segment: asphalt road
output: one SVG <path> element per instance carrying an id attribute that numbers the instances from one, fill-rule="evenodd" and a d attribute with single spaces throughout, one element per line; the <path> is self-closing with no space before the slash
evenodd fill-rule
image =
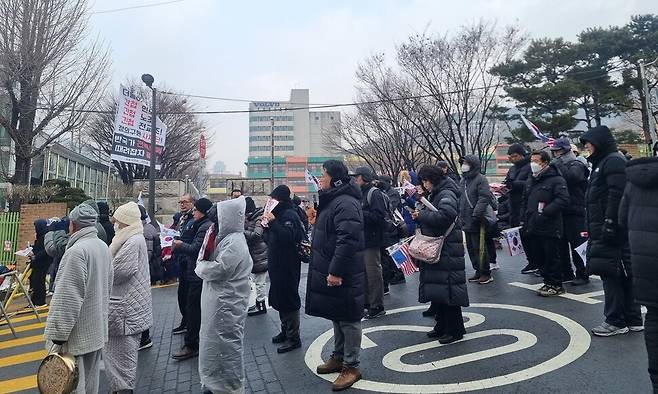
<path id="1" fill-rule="evenodd" d="M 388 313 L 384 317 L 363 323 L 364 337 L 361 356 L 363 379 L 352 391 L 426 393 L 478 391 L 492 393 L 650 393 L 650 383 L 646 369 L 646 355 L 642 332 L 607 338 L 591 337 L 588 330 L 601 323 L 603 310 L 601 281 L 594 279 L 585 287 L 567 287 L 568 295 L 550 299 L 538 297 L 531 288 L 541 282 L 540 278 L 519 273 L 524 263 L 523 258 L 506 256 L 501 250 L 498 257 L 502 269 L 494 273 L 495 281 L 487 285 L 468 284 L 471 307 L 464 308 L 468 335 L 460 342 L 442 346 L 424 335 L 433 325 L 433 320 L 420 316 L 426 306 L 417 302 L 418 283 L 416 275 L 409 277 L 407 283 L 391 287 L 391 292 L 385 299 Z M 245 341 L 245 363 L 248 393 L 331 393 L 329 382 L 314 374 L 315 364 L 329 356 L 333 341 L 330 322 L 305 315 L 302 321 L 302 349 L 280 356 L 269 340 L 279 329 L 278 314 L 270 309 L 269 314 L 248 318 Z M 200 393 L 196 359 L 179 362 L 171 360 L 170 355 L 180 347 L 183 336 L 172 336 L 170 331 L 179 321 L 175 287 L 153 289 L 155 325 L 152 331 L 154 347 L 140 352 L 137 393 Z M 16 325 L 25 328 L 18 333 L 19 340 L 15 340 L 5 327 L 0 327 L 0 392 L 34 392 L 34 375 L 42 354 L 42 325 L 27 316 Z M 101 393 L 109 392 L 102 372 Z M 305 274 L 300 289 L 303 297 L 305 286 Z"/>

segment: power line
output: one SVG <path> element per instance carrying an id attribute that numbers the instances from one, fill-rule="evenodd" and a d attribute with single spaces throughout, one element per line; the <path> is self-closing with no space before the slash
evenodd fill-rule
<path id="1" fill-rule="evenodd" d="M 104 10 L 92 12 L 89 14 L 100 14 L 111 13 L 129 10 L 136 9 L 144 8 L 148 8 L 171 4 L 186 1 L 184 0 L 171 0 L 169 1 L 165 1 L 163 2 L 146 4 L 142 5 L 132 6 L 121 8 Z"/>

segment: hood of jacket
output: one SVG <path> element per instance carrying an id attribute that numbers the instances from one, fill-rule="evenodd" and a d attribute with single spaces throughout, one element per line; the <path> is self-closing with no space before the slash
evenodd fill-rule
<path id="1" fill-rule="evenodd" d="M 444 176 L 441 181 L 437 185 L 433 185 L 431 193 L 432 198 L 440 192 L 444 190 L 449 190 L 456 194 L 457 199 L 459 199 L 461 192 L 458 184 L 451 178 L 447 176 Z"/>
<path id="2" fill-rule="evenodd" d="M 217 222 L 218 226 L 217 230 L 216 243 L 222 240 L 232 233 L 244 233 L 245 213 L 246 203 L 245 198 L 242 196 L 238 198 L 223 201 L 216 204 L 217 216 Z"/>
<path id="3" fill-rule="evenodd" d="M 471 168 L 468 172 L 461 174 L 467 178 L 472 178 L 481 173 L 481 161 L 477 155 L 467 155 L 463 157 L 463 162 L 469 164 Z"/>
<path id="4" fill-rule="evenodd" d="M 338 187 L 330 189 L 326 191 L 320 191 L 319 195 L 319 199 L 318 212 L 322 209 L 334 199 L 339 196 L 344 194 L 349 195 L 353 197 L 360 201 L 362 197 L 362 192 L 360 187 L 356 183 L 353 179 L 348 183 L 344 184 Z"/>
<path id="5" fill-rule="evenodd" d="M 588 160 L 595 166 L 605 157 L 609 154 L 617 151 L 618 149 L 617 144 L 610 130 L 605 126 L 600 126 L 591 129 L 584 133 L 580 138 L 581 143 L 585 143 L 588 142 L 595 146 L 595 152 L 588 157 Z"/>
<path id="6" fill-rule="evenodd" d="M 644 189 L 658 189 L 658 157 L 649 157 L 645 158 L 641 158 L 629 161 L 627 165 L 626 172 L 629 182 L 638 187 Z"/>
<path id="7" fill-rule="evenodd" d="M 48 222 L 44 219 L 38 219 L 34 221 L 35 230 L 37 238 L 40 238 L 44 236 L 48 231 Z"/>

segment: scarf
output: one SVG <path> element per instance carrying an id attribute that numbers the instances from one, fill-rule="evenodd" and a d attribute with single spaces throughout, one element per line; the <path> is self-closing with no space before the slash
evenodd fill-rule
<path id="1" fill-rule="evenodd" d="M 144 229 L 142 224 L 143 223 L 139 222 L 132 225 L 120 229 L 116 232 L 112 242 L 109 247 L 112 257 L 116 255 L 126 241 L 131 237 L 136 234 L 143 234 Z"/>

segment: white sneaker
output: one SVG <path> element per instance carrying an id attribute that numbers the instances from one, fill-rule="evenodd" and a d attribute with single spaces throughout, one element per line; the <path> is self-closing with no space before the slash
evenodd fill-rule
<path id="1" fill-rule="evenodd" d="M 500 269 L 499 264 L 495 263 L 497 264 L 490 264 L 490 269 L 491 271 L 495 270 L 499 270 Z"/>
<path id="2" fill-rule="evenodd" d="M 630 326 L 628 327 L 631 332 L 640 332 L 645 330 L 643 329 L 645 329 L 643 325 L 639 325 L 641 326 Z"/>

